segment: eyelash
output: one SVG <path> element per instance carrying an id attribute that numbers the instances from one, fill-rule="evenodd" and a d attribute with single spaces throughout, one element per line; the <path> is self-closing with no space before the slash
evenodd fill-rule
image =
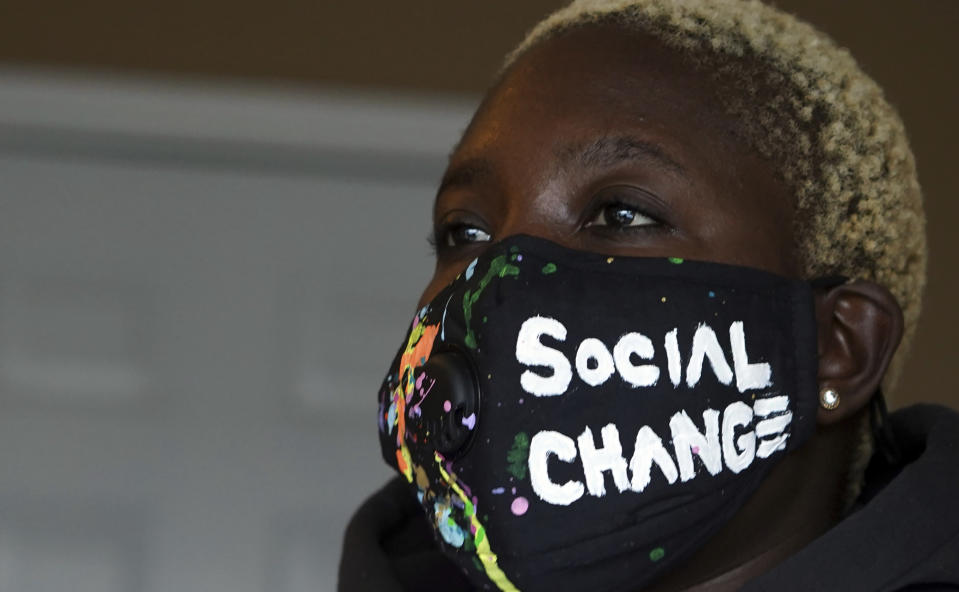
<path id="1" fill-rule="evenodd" d="M 665 201 L 655 194 L 633 185 L 612 185 L 603 188 L 596 192 L 587 210 L 589 214 L 581 224 L 583 228 L 611 240 L 623 240 L 624 236 L 640 236 L 654 234 L 671 234 L 677 230 L 669 221 L 671 211 Z M 634 225 L 598 224 L 594 222 L 611 209 L 622 209 L 629 210 L 649 220 L 647 224 Z"/>
<path id="2" fill-rule="evenodd" d="M 594 207 L 591 216 L 588 221 L 584 224 L 584 228 L 591 228 L 605 232 L 635 232 L 641 229 L 648 231 L 661 226 L 662 228 L 663 224 L 658 217 L 648 213 L 645 209 L 632 204 L 621 201 L 608 201 L 610 202 L 601 203 Z M 616 210 L 621 211 L 626 210 L 632 212 L 635 217 L 640 217 L 648 219 L 650 223 L 637 225 L 627 224 L 623 225 L 615 224 L 598 224 L 593 222 L 604 217 L 612 210 Z"/>
<path id="3" fill-rule="evenodd" d="M 435 257 L 439 256 L 440 254 L 439 240 L 437 236 L 438 233 L 437 230 L 433 230 L 428 233 L 426 240 L 429 247 L 431 255 Z"/>
<path id="4" fill-rule="evenodd" d="M 491 233 L 485 230 L 483 230 L 481 226 L 468 221 L 453 221 L 443 223 L 427 236 L 427 241 L 434 255 L 442 255 L 445 251 L 468 245 L 447 244 L 453 232 L 464 229 L 474 229 L 491 237 Z M 477 243 L 484 243 L 489 241 L 474 241 Z"/>

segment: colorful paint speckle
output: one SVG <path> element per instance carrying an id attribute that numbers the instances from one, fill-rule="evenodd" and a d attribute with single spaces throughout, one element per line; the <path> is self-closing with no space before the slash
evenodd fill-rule
<path id="1" fill-rule="evenodd" d="M 378 422 L 381 431 L 396 445 L 395 460 L 397 469 L 415 488 L 417 498 L 431 516 L 436 531 L 443 544 L 473 554 L 473 564 L 497 587 L 504 592 L 516 592 L 516 588 L 499 566 L 484 527 L 475 513 L 480 499 L 471 493 L 468 485 L 460 481 L 454 471 L 453 463 L 447 461 L 436 451 L 429 452 L 434 464 L 416 455 L 428 441 L 430 433 L 423 424 L 425 413 L 418 408 L 426 400 L 436 381 L 420 368 L 428 363 L 436 342 L 445 341 L 445 322 L 452 294 L 441 310 L 427 306 L 418 311 L 413 320 L 395 372 L 386 377 L 387 386 L 381 393 Z M 511 255 L 496 257 L 486 270 L 478 269 L 479 260 L 472 261 L 464 273 L 468 281 L 471 277 L 473 289 L 464 293 L 463 304 L 467 334 L 464 341 L 467 346 L 476 349 L 478 345 L 470 323 L 472 308 L 493 279 L 519 275 L 520 268 L 506 260 L 522 261 L 522 256 L 513 248 Z M 470 430 L 476 429 L 478 418 L 474 412 L 457 420 Z M 441 399 L 440 406 L 446 414 L 454 411 L 452 401 Z M 407 423 L 418 426 L 416 430 L 407 428 Z"/>
<path id="2" fill-rule="evenodd" d="M 454 476 L 449 473 L 443 466 L 444 460 L 440 454 L 435 452 L 435 459 L 442 477 L 455 494 L 464 502 L 464 516 L 470 520 L 470 531 L 473 535 L 473 542 L 481 565 L 488 578 L 503 592 L 519 592 L 499 566 L 496 554 L 492 550 L 484 528 L 477 518 L 474 504 L 468 497 Z"/>
<path id="3" fill-rule="evenodd" d="M 457 548 L 462 547 L 466 538 L 465 532 L 456 523 L 450 516 L 451 509 L 448 504 L 443 504 L 438 501 L 434 503 L 435 515 L 435 520 L 442 538 L 449 544 Z"/>
<path id="4" fill-rule="evenodd" d="M 480 279 L 479 284 L 474 290 L 467 290 L 464 295 L 463 302 L 463 308 L 467 331 L 464 341 L 465 345 L 472 350 L 477 348 L 476 336 L 471 324 L 473 306 L 494 277 L 500 277 L 515 276 L 519 275 L 519 267 L 508 262 L 505 255 L 499 255 L 490 262 L 490 266 L 485 275 Z"/>
<path id="5" fill-rule="evenodd" d="M 512 446 L 507 455 L 507 459 L 509 463 L 508 469 L 509 473 L 519 480 L 525 479 L 528 467 L 527 463 L 529 452 L 529 445 L 530 441 L 528 435 L 524 432 L 519 432 L 514 438 Z"/>
<path id="6" fill-rule="evenodd" d="M 511 504 L 511 511 L 514 515 L 518 516 L 522 516 L 528 511 L 529 507 L 529 503 L 528 499 L 522 496 L 518 496 L 520 497 L 515 498 Z"/>
<path id="7" fill-rule="evenodd" d="M 475 268 L 478 261 L 478 257 L 469 264 L 466 270 L 465 275 L 465 280 L 470 280 L 475 272 Z"/>

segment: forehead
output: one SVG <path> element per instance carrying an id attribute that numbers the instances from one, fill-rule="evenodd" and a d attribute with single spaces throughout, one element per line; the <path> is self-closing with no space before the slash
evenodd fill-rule
<path id="1" fill-rule="evenodd" d="M 736 120 L 724 112 L 719 89 L 711 76 L 687 58 L 653 38 L 614 26 L 593 24 L 564 32 L 537 45 L 519 57 L 487 95 L 452 155 L 439 190 L 433 217 L 438 221 L 449 211 L 483 209 L 482 218 L 508 221 L 497 229 L 501 237 L 518 230 L 556 235 L 573 232 L 572 222 L 599 188 L 619 184 L 639 187 L 663 201 L 675 223 L 670 249 L 677 248 L 679 239 L 699 246 L 687 253 L 692 257 L 778 269 L 780 264 L 757 260 L 750 253 L 775 251 L 783 261 L 791 260 L 793 201 L 790 190 L 779 180 L 772 165 L 741 140 Z M 654 254 L 652 248 L 635 250 L 634 255 Z"/>
<path id="2" fill-rule="evenodd" d="M 488 148 L 505 135 L 514 143 L 546 128 L 557 141 L 556 145 L 542 146 L 543 137 L 527 138 L 561 157 L 577 144 L 588 143 L 600 135 L 621 135 L 624 130 L 636 128 L 672 153 L 689 152 L 692 159 L 708 158 L 708 151 L 717 149 L 741 151 L 741 143 L 736 140 L 735 122 L 722 112 L 716 91 L 708 75 L 694 67 L 690 60 L 651 37 L 611 25 L 590 25 L 568 31 L 535 46 L 513 64 L 485 98 L 454 155 L 469 156 L 468 152 Z"/>

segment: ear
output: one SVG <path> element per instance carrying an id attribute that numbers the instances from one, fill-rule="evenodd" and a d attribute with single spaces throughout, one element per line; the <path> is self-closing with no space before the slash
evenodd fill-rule
<path id="1" fill-rule="evenodd" d="M 899 304 L 887 289 L 872 282 L 855 280 L 815 294 L 819 360 L 818 379 L 820 389 L 831 388 L 840 395 L 839 406 L 831 410 L 819 407 L 817 420 L 820 425 L 834 424 L 856 414 L 865 407 L 877 391 L 903 334 L 903 316 Z"/>

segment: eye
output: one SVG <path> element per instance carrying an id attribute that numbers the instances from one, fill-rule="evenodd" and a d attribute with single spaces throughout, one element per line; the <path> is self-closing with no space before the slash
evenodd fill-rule
<path id="1" fill-rule="evenodd" d="M 464 224 L 453 227 L 447 233 L 447 238 L 445 244 L 448 246 L 458 246 L 471 243 L 484 242 L 489 242 L 491 238 L 490 234 L 480 228 Z"/>
<path id="2" fill-rule="evenodd" d="M 471 224 L 463 223 L 455 223 L 450 225 L 444 226 L 437 228 L 432 241 L 435 247 L 439 249 L 452 248 L 477 243 L 491 242 L 491 235 L 480 227 Z"/>
<path id="3" fill-rule="evenodd" d="M 603 188 L 596 192 L 584 212 L 587 216 L 583 228 L 592 228 L 595 232 L 614 233 L 622 231 L 639 231 L 668 230 L 672 227 L 666 222 L 668 210 L 662 199 L 644 189 L 630 185 L 611 185 Z"/>
<path id="4" fill-rule="evenodd" d="M 625 228 L 633 227 L 654 226 L 660 224 L 657 220 L 646 214 L 634 206 L 620 203 L 613 203 L 602 205 L 591 220 L 586 223 L 586 227 L 594 227 Z"/>

